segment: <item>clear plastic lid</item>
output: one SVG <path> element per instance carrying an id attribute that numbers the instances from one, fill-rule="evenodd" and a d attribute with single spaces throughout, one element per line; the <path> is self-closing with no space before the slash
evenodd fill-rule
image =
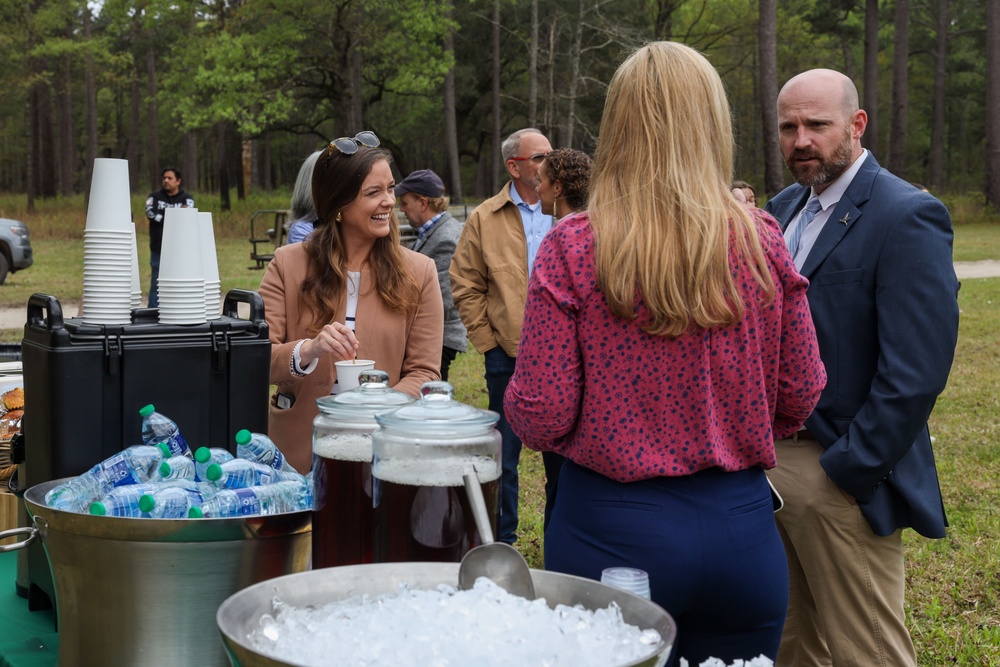
<path id="1" fill-rule="evenodd" d="M 422 397 L 417 401 L 394 410 L 376 415 L 375 419 L 382 429 L 403 430 L 416 434 L 448 432 L 458 434 L 464 431 L 477 432 L 493 427 L 499 420 L 499 414 L 456 401 L 453 397 L 454 391 L 451 384 L 441 381 L 425 383 L 421 389 Z"/>
<path id="2" fill-rule="evenodd" d="M 389 387 L 389 374 L 380 370 L 371 370 L 359 374 L 359 387 L 335 395 L 323 396 L 315 400 L 322 415 L 332 419 L 342 419 L 352 421 L 365 418 L 373 418 L 377 413 L 395 409 L 415 401 L 414 397 Z"/>

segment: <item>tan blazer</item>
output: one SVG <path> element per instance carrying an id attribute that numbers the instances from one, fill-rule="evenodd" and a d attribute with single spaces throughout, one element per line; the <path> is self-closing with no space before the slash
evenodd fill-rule
<path id="1" fill-rule="evenodd" d="M 312 316 L 300 308 L 300 288 L 306 277 L 309 260 L 303 243 L 278 248 L 264 275 L 259 291 L 265 306 L 265 316 L 272 345 L 270 379 L 279 392 L 293 396 L 295 401 L 289 409 L 279 409 L 272 395 L 269 410 L 269 435 L 296 469 L 305 474 L 312 466 L 312 421 L 319 412 L 315 399 L 329 394 L 336 376 L 334 361 L 329 355 L 322 357 L 313 372 L 303 377 L 291 374 L 292 351 L 297 341 L 311 337 L 307 331 Z M 443 306 L 435 264 L 430 258 L 403 248 L 404 261 L 421 291 L 418 306 L 410 317 L 389 309 L 379 298 L 368 270 L 362 271 L 355 332 L 359 343 L 358 358 L 375 360 L 375 368 L 389 373 L 391 387 L 417 397 L 422 383 L 439 379 L 443 331 Z M 345 322 L 346 303 L 341 305 L 335 321 Z"/>

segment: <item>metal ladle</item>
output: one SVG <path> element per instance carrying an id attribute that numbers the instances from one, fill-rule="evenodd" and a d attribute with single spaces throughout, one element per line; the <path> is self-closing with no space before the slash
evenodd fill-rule
<path id="1" fill-rule="evenodd" d="M 510 545 L 494 541 L 485 502 L 479 481 L 475 472 L 468 472 L 463 477 L 466 490 L 480 537 L 484 543 L 466 553 L 461 562 L 459 572 L 459 589 L 464 590 L 472 589 L 477 578 L 486 577 L 510 593 L 532 600 L 536 597 L 534 586 L 528 564 L 520 553 Z"/>

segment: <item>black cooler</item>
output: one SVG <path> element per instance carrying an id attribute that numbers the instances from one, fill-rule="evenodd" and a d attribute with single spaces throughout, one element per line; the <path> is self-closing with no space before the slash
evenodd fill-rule
<path id="1" fill-rule="evenodd" d="M 157 323 L 157 309 L 134 310 L 131 324 L 114 326 L 85 324 L 80 317 L 64 319 L 57 298 L 39 293 L 30 297 L 21 349 L 26 407 L 23 421 L 24 457 L 18 472 L 18 486 L 21 491 L 48 480 L 78 475 L 127 446 L 141 443 L 141 407 L 152 402 L 158 411 L 174 420 L 192 449 L 202 446 L 235 449 L 234 435 L 241 429 L 266 433 L 270 359 L 270 345 L 262 300 L 256 292 L 232 289 L 225 298 L 221 318 L 194 325 L 168 325 Z M 19 593 L 27 596 L 31 610 L 48 607 L 55 598 L 49 568 L 40 544 L 28 548 L 26 577 L 18 573 Z M 241 302 L 249 309 L 249 319 L 240 319 L 238 312 Z"/>

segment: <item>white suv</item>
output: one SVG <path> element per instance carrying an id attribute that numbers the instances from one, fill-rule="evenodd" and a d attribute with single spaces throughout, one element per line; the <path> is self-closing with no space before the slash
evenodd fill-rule
<path id="1" fill-rule="evenodd" d="M 0 218 L 0 284 L 4 283 L 8 274 L 30 267 L 34 261 L 27 226 L 22 222 L 12 219 Z"/>

